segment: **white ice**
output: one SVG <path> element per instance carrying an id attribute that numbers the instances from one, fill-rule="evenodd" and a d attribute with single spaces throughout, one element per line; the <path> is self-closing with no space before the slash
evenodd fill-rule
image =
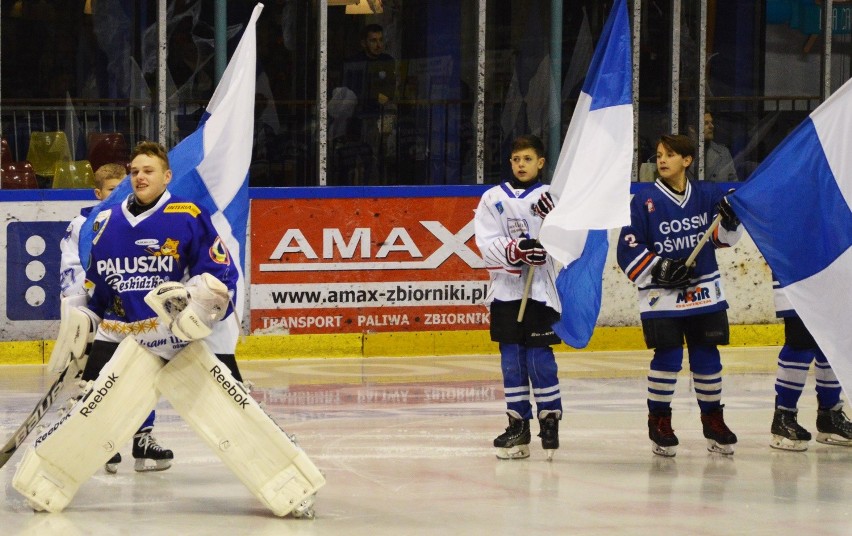
<path id="1" fill-rule="evenodd" d="M 852 478 L 852 448 L 812 443 L 805 453 L 783 452 L 769 448 L 774 392 L 774 371 L 778 348 L 723 349 L 725 418 L 740 440 L 732 457 L 707 453 L 688 373 L 680 374 L 672 421 L 681 443 L 675 459 L 653 456 L 647 436 L 645 396 L 648 352 L 571 353 L 558 356 L 565 414 L 560 427 L 561 447 L 549 463 L 534 436 L 528 460 L 498 461 L 490 442 L 506 427 L 499 363 L 497 356 L 241 361 L 242 374 L 256 384 L 253 393 L 285 430 L 296 435 L 302 447 L 325 473 L 328 483 L 316 497 L 316 520 L 276 518 L 263 507 L 196 436 L 165 401 L 160 401 L 155 435 L 162 445 L 176 452 L 173 468 L 160 473 L 134 473 L 129 444 L 121 449 L 124 460 L 115 476 L 98 471 L 61 514 L 34 513 L 10 484 L 22 453 L 18 452 L 1 470 L 0 535 L 19 535 L 353 535 L 488 534 L 677 535 L 852 534 L 852 506 L 846 492 Z M 0 366 L 0 441 L 5 442 L 44 392 L 50 380 L 41 366 Z M 816 401 L 811 377 L 801 400 L 800 423 L 815 434 Z"/>

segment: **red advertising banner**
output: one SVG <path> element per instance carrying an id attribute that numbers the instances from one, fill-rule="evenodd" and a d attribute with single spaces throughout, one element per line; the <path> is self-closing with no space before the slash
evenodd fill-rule
<path id="1" fill-rule="evenodd" d="M 478 197 L 435 197 L 429 198 L 278 199 L 253 199 L 251 205 L 251 329 L 253 333 L 352 333 L 390 331 L 435 331 L 469 329 L 487 329 L 489 322 L 488 310 L 481 304 L 487 291 L 488 276 L 474 242 L 473 213 Z"/>

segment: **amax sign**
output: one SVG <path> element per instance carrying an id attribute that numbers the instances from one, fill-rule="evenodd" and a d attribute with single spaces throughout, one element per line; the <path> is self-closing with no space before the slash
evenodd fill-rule
<path id="1" fill-rule="evenodd" d="M 257 333 L 335 333 L 381 331 L 438 331 L 456 329 L 486 329 L 489 323 L 488 310 L 481 304 L 487 292 L 488 274 L 474 244 L 473 213 L 479 198 L 467 197 L 414 198 L 302 199 L 254 199 L 251 206 L 251 330 Z"/>

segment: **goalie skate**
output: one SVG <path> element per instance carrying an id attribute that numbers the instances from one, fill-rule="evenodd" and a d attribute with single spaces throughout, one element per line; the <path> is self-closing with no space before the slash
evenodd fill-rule
<path id="1" fill-rule="evenodd" d="M 529 445 L 531 437 L 529 421 L 521 418 L 517 412 L 510 410 L 507 413 L 509 420 L 509 424 L 504 433 L 494 439 L 493 444 L 497 449 L 497 458 L 502 460 L 517 459 L 524 459 L 530 457 Z"/>
<path id="2" fill-rule="evenodd" d="M 151 434 L 152 428 L 147 427 L 140 430 L 134 435 L 133 444 L 133 455 L 135 459 L 134 469 L 138 472 L 157 471 L 165 470 L 171 467 L 174 456 L 171 450 L 162 448 L 157 442 Z"/>

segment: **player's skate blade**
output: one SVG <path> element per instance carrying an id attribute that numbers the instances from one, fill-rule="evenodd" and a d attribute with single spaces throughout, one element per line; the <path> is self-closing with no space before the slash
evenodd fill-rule
<path id="1" fill-rule="evenodd" d="M 839 446 L 852 447 L 852 440 L 846 438 L 840 435 L 831 433 L 827 433 L 819 432 L 816 437 L 816 441 L 823 444 L 830 445 Z"/>
<path id="2" fill-rule="evenodd" d="M 498 448 L 496 456 L 499 459 L 503 460 L 522 459 L 529 458 L 530 454 L 529 445 L 517 445 L 512 447 Z"/>
<path id="3" fill-rule="evenodd" d="M 771 447 L 779 450 L 784 450 L 798 452 L 806 451 L 808 447 L 808 441 L 802 440 L 794 440 L 778 435 L 773 435 L 770 444 Z"/>
<path id="4" fill-rule="evenodd" d="M 659 456 L 672 458 L 676 455 L 677 445 L 671 446 L 663 446 L 651 441 L 652 449 L 652 453 Z"/>
<path id="5" fill-rule="evenodd" d="M 110 474 L 116 474 L 118 469 L 118 465 L 122 460 L 120 453 L 116 453 L 111 459 L 107 461 L 104 467 L 105 471 Z"/>
<path id="6" fill-rule="evenodd" d="M 722 444 L 712 439 L 707 438 L 707 450 L 712 453 L 716 453 L 724 455 L 733 455 L 734 451 L 733 444 Z"/>

